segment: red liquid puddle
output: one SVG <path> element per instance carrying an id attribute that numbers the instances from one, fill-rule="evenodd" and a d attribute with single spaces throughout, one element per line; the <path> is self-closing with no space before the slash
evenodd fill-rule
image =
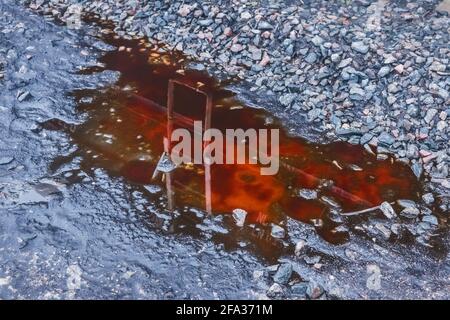
<path id="1" fill-rule="evenodd" d="M 214 214 L 229 214 L 236 208 L 247 210 L 247 223 L 260 223 L 279 222 L 281 218 L 287 216 L 306 223 L 314 223 L 322 236 L 330 242 L 339 243 L 346 241 L 346 235 L 334 230 L 337 225 L 330 216 L 330 211 L 347 212 L 378 205 L 384 201 L 392 202 L 398 199 L 418 199 L 419 184 L 409 167 L 390 158 L 380 162 L 362 147 L 340 142 L 323 145 L 288 136 L 279 121 L 263 110 L 245 107 L 211 78 L 199 72 L 184 70 L 185 58 L 176 53 L 163 53 L 160 48 L 148 47 L 143 40 L 122 40 L 110 34 L 105 37 L 107 41 L 120 49 L 107 53 L 101 60 L 105 65 L 105 69 L 121 71 L 121 76 L 117 86 L 133 88 L 127 92 L 117 89 L 108 89 L 101 93 L 82 91 L 75 93 L 82 110 L 88 113 L 89 119 L 72 133 L 75 142 L 86 150 L 91 157 L 85 160 L 93 167 L 100 166 L 135 183 L 144 184 L 160 183 L 170 191 L 168 198 L 172 198 L 174 208 L 186 206 L 205 209 L 209 203 Z M 211 165 L 211 179 L 205 182 L 205 167 L 201 165 L 181 166 L 171 173 L 163 175 L 164 179 L 152 180 L 152 174 L 164 149 L 163 139 L 167 132 L 166 104 L 169 79 L 178 79 L 212 93 L 214 98 L 212 118 L 212 127 L 222 130 L 235 128 L 280 129 L 280 157 L 283 164 L 276 176 L 261 176 L 259 165 Z M 189 119 L 203 120 L 205 100 L 203 96 L 185 87 L 175 87 L 175 112 Z M 299 189 L 316 189 L 319 198 L 307 200 L 299 196 Z M 183 117 L 178 117 L 175 122 L 179 127 Z M 211 192 L 209 196 L 205 193 L 209 184 Z M 89 96 L 94 99 L 86 103 Z"/>

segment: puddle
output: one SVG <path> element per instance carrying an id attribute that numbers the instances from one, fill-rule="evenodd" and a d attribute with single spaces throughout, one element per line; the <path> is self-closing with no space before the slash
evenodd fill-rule
<path id="1" fill-rule="evenodd" d="M 236 208 L 247 211 L 246 223 L 268 226 L 272 223 L 283 225 L 287 217 L 314 225 L 321 236 L 329 242 L 337 244 L 348 241 L 349 233 L 338 226 L 349 222 L 340 214 L 377 206 L 384 201 L 393 202 L 399 199 L 418 200 L 420 185 L 410 168 L 391 157 L 381 161 L 372 153 L 362 147 L 340 142 L 327 144 L 313 143 L 298 137 L 290 136 L 279 120 L 264 110 L 247 107 L 220 83 L 200 72 L 187 69 L 188 60 L 177 52 L 166 52 L 163 47 L 152 46 L 139 39 L 120 39 L 107 29 L 103 29 L 104 41 L 119 49 L 105 53 L 100 60 L 100 64 L 80 71 L 81 75 L 106 70 L 121 71 L 121 77 L 114 87 L 97 90 L 82 90 L 72 93 L 77 102 L 79 110 L 87 115 L 87 120 L 81 125 L 69 126 L 57 120 L 50 120 L 42 125 L 47 130 L 67 129 L 79 150 L 77 155 L 82 157 L 82 168 L 105 168 L 112 176 L 123 177 L 131 183 L 163 191 L 167 210 L 181 212 L 187 208 L 195 208 L 208 211 L 215 215 L 230 215 Z M 282 164 L 276 176 L 261 176 L 259 165 L 213 165 L 207 168 L 202 165 L 183 165 L 169 173 L 159 173 L 154 178 L 154 171 L 164 150 L 164 138 L 167 133 L 167 120 L 166 107 L 168 92 L 168 82 L 173 78 L 212 94 L 213 100 L 212 127 L 222 130 L 235 128 L 280 129 L 280 159 Z M 205 97 L 186 87 L 176 85 L 174 94 L 175 126 L 189 127 L 189 121 L 203 119 L 205 115 Z"/>

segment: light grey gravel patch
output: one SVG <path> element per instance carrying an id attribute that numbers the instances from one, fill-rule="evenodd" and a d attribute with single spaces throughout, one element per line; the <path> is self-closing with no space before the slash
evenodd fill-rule
<path id="1" fill-rule="evenodd" d="M 337 68 L 342 69 L 340 68 L 344 68 L 350 65 L 353 59 L 350 57 L 348 58 L 347 58 L 343 60 L 338 64 Z"/>
<path id="2" fill-rule="evenodd" d="M 424 118 L 425 122 L 429 124 L 437 114 L 439 112 L 435 109 L 433 108 L 429 108 L 431 109 L 428 109 Z"/>
<path id="3" fill-rule="evenodd" d="M 317 199 L 318 195 L 317 191 L 312 189 L 300 189 L 299 192 L 299 196 L 305 199 L 310 200 Z"/>
<path id="4" fill-rule="evenodd" d="M 308 284 L 306 292 L 307 297 L 310 299 L 317 299 L 321 297 L 324 293 L 324 289 L 321 285 L 314 281 L 310 281 Z"/>
<path id="5" fill-rule="evenodd" d="M 371 264 L 367 266 L 367 271 L 368 277 L 366 283 L 367 288 L 371 290 L 378 291 L 381 289 L 381 271 L 379 266 L 375 264 Z"/>
<path id="6" fill-rule="evenodd" d="M 401 211 L 400 214 L 400 215 L 405 217 L 408 218 L 413 219 L 417 217 L 420 213 L 420 210 L 416 207 L 407 207 Z"/>
<path id="7" fill-rule="evenodd" d="M 401 207 L 406 208 L 412 207 L 416 207 L 417 205 L 414 201 L 406 199 L 401 199 L 397 200 L 397 202 Z"/>
<path id="8" fill-rule="evenodd" d="M 450 1 L 448 0 L 442 0 L 436 8 L 437 11 L 444 13 L 444 12 L 450 15 Z"/>
<path id="9" fill-rule="evenodd" d="M 245 218 L 246 220 L 247 212 L 244 210 L 240 209 L 236 209 L 234 210 L 233 211 L 233 215 L 232 215 L 235 222 L 238 227 L 243 227 L 245 223 Z"/>
<path id="10" fill-rule="evenodd" d="M 282 95 L 279 99 L 279 101 L 283 106 L 287 107 L 291 106 L 294 101 L 297 97 L 297 94 L 289 93 L 290 94 L 286 94 Z"/>
<path id="11" fill-rule="evenodd" d="M 285 295 L 285 288 L 279 284 L 278 283 L 274 283 L 268 290 L 267 292 L 267 296 L 271 298 L 279 298 Z"/>
<path id="12" fill-rule="evenodd" d="M 317 54 L 313 52 L 311 52 L 305 57 L 305 61 L 309 63 L 310 64 L 312 64 L 316 62 L 317 58 Z"/>
<path id="13" fill-rule="evenodd" d="M 145 184 L 144 189 L 151 194 L 157 194 L 161 192 L 162 190 L 160 186 L 156 185 L 146 185 Z"/>
<path id="14" fill-rule="evenodd" d="M 300 282 L 302 283 L 293 284 L 295 285 L 291 286 L 291 293 L 295 296 L 303 297 L 307 295 L 306 294 L 308 287 L 308 283 L 306 282 Z"/>
<path id="15" fill-rule="evenodd" d="M 360 139 L 360 144 L 364 145 L 365 144 L 371 141 L 373 137 L 373 134 L 369 133 L 365 133 Z"/>
<path id="16" fill-rule="evenodd" d="M 19 91 L 17 95 L 17 100 L 20 102 L 24 102 L 26 100 L 30 99 L 32 96 L 30 92 L 28 91 Z"/>
<path id="17" fill-rule="evenodd" d="M 272 30 L 274 28 L 271 24 L 266 21 L 261 21 L 258 25 L 258 29 L 263 30 Z"/>
<path id="18" fill-rule="evenodd" d="M 271 233 L 272 237 L 279 239 L 283 239 L 285 237 L 286 233 L 285 229 L 277 225 L 273 224 L 272 226 Z"/>
<path id="19" fill-rule="evenodd" d="M 418 179 L 420 179 L 422 177 L 423 171 L 423 166 L 418 162 L 414 162 L 411 167 L 413 172 Z"/>

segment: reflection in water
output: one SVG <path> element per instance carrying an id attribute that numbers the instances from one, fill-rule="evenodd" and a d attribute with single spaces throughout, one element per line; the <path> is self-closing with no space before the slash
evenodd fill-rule
<path id="1" fill-rule="evenodd" d="M 116 87 L 99 90 L 81 90 L 73 93 L 81 111 L 87 113 L 89 120 L 71 130 L 72 138 L 79 147 L 85 166 L 106 168 L 112 175 L 121 176 L 136 184 L 158 184 L 166 190 L 169 209 L 189 207 L 200 208 L 215 214 L 230 214 L 235 208 L 244 209 L 248 214 L 245 223 L 280 223 L 287 216 L 299 221 L 313 224 L 324 238 L 333 243 L 347 242 L 348 234 L 337 228 L 342 223 L 338 213 L 363 209 L 399 199 L 418 199 L 419 184 L 409 167 L 390 158 L 380 161 L 363 147 L 340 142 L 325 145 L 308 142 L 300 138 L 290 137 L 279 121 L 263 110 L 246 107 L 211 78 L 200 72 L 185 70 L 183 57 L 175 53 L 164 53 L 159 47 L 151 47 L 141 40 L 123 40 L 109 34 L 105 39 L 119 49 L 105 54 L 101 60 L 105 69 L 121 71 L 121 77 Z M 213 95 L 211 126 L 222 130 L 235 128 L 280 129 L 280 156 L 282 163 L 279 173 L 274 176 L 261 176 L 259 165 L 216 165 L 208 166 L 189 164 L 181 166 L 169 173 L 155 172 L 156 166 L 164 150 L 164 139 L 168 130 L 168 124 L 178 127 L 189 128 L 190 121 L 205 119 L 205 97 L 185 86 L 179 85 L 174 87 L 174 123 L 168 123 L 166 105 L 169 79 L 175 79 Z M 57 128 L 58 124 L 51 121 L 44 125 L 48 129 Z M 98 66 L 88 70 L 81 70 L 82 73 L 98 72 Z"/>

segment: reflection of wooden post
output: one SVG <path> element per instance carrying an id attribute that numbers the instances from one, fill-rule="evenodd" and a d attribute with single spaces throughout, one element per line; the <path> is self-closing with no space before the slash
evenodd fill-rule
<path id="1" fill-rule="evenodd" d="M 172 80 L 169 80 L 168 86 L 167 103 L 167 136 L 164 140 L 164 150 L 170 158 L 171 150 L 171 140 L 173 128 L 173 120 L 174 98 L 174 84 Z M 166 186 L 168 201 L 168 210 L 173 211 L 175 206 L 174 201 L 174 195 L 172 187 L 172 174 L 172 172 L 165 173 Z"/>
<path id="2" fill-rule="evenodd" d="M 211 178 L 211 159 L 205 159 L 204 154 L 203 155 L 203 159 L 205 170 L 205 202 L 206 210 L 210 215 L 212 212 L 212 205 L 211 201 L 212 201 Z M 206 95 L 206 102 L 205 119 L 204 132 L 211 128 L 211 123 L 213 103 L 213 99 L 210 93 Z M 205 148 L 209 142 L 204 141 L 203 151 Z"/>
<path id="3" fill-rule="evenodd" d="M 210 94 L 206 94 L 206 101 L 205 118 L 205 122 L 204 129 L 205 131 L 211 128 L 212 111 L 213 107 L 213 99 L 212 94 L 208 93 Z"/>
<path id="4" fill-rule="evenodd" d="M 168 141 L 167 146 L 165 145 L 166 150 L 165 150 L 170 157 L 171 147 L 171 138 L 173 129 L 173 125 L 174 95 L 174 82 L 170 79 L 168 85 L 167 107 L 167 139 Z"/>
<path id="5" fill-rule="evenodd" d="M 171 147 L 171 141 L 170 141 L 173 129 L 174 115 L 174 96 L 175 84 L 184 86 L 206 97 L 205 117 L 203 127 L 203 133 L 211 127 L 213 104 L 213 98 L 212 93 L 204 91 L 200 88 L 178 80 L 170 79 L 168 86 L 167 111 L 167 141 L 165 145 L 165 150 L 170 157 Z M 205 159 L 203 154 L 202 160 L 203 160 L 205 171 L 205 205 L 207 213 L 212 213 L 211 194 L 211 168 L 210 159 Z M 166 183 L 168 194 L 169 204 L 169 210 L 173 210 L 170 207 L 174 206 L 171 182 L 172 175 L 166 173 Z M 203 142 L 203 151 L 206 146 L 209 142 Z M 201 137 L 197 138 L 204 138 L 202 133 Z"/>
<path id="6" fill-rule="evenodd" d="M 173 212 L 175 204 L 174 201 L 174 193 L 172 187 L 172 172 L 167 172 L 169 173 L 165 173 L 166 186 L 167 190 L 168 202 L 168 210 Z"/>

